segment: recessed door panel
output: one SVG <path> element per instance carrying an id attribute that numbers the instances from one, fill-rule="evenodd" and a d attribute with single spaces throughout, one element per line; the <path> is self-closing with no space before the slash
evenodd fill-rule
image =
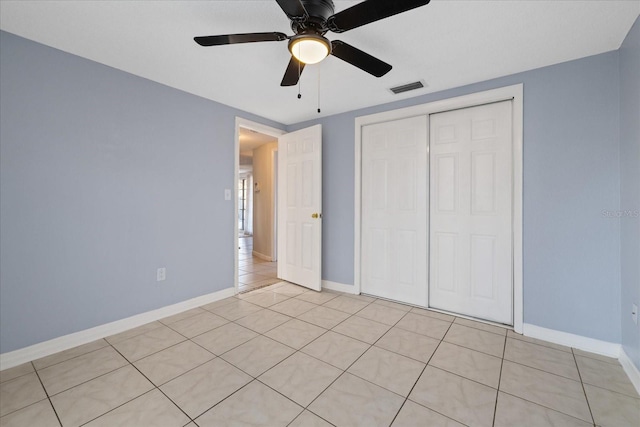
<path id="1" fill-rule="evenodd" d="M 286 263 L 294 267 L 297 266 L 297 259 L 296 254 L 298 253 L 297 224 L 291 221 L 286 224 Z"/>
<path id="2" fill-rule="evenodd" d="M 385 159 L 375 159 L 368 162 L 369 166 L 369 181 L 372 187 L 369 189 L 370 207 L 375 210 L 384 210 L 387 208 L 388 192 L 388 161 Z"/>
<path id="3" fill-rule="evenodd" d="M 301 224 L 302 231 L 301 236 L 301 244 L 302 264 L 302 268 L 308 270 L 313 270 L 313 223 L 306 222 Z"/>
<path id="4" fill-rule="evenodd" d="M 307 160 L 302 163 L 302 169 L 301 173 L 302 177 L 302 207 L 307 208 L 311 208 L 313 204 L 314 188 L 313 190 L 314 166 L 312 160 Z"/>
<path id="5" fill-rule="evenodd" d="M 458 248 L 457 235 L 454 233 L 447 233 L 437 232 L 434 237 L 433 257 L 436 261 L 431 267 L 433 270 L 433 275 L 436 279 L 435 284 L 439 291 L 454 293 L 456 290 L 456 261 L 458 258 Z"/>
<path id="6" fill-rule="evenodd" d="M 417 238 L 415 230 L 398 230 L 396 233 L 395 264 L 396 268 L 396 274 L 398 282 L 406 286 L 412 287 L 416 285 L 415 280 L 416 265 L 415 264 L 416 260 L 414 255 L 417 248 Z"/>
<path id="7" fill-rule="evenodd" d="M 457 191 L 458 187 L 457 168 L 457 153 L 452 154 L 440 155 L 435 156 L 435 174 L 432 175 L 435 180 L 434 186 L 437 190 L 433 195 L 436 199 L 436 208 L 439 213 L 455 213 L 457 206 Z"/>
<path id="8" fill-rule="evenodd" d="M 413 158 L 402 158 L 397 161 L 398 168 L 396 172 L 396 176 L 399 181 L 396 194 L 398 206 L 398 209 L 404 211 L 415 211 L 417 205 L 416 200 L 417 196 L 416 191 L 416 180 L 417 176 L 416 165 L 417 160 Z"/>
<path id="9" fill-rule="evenodd" d="M 294 208 L 297 206 L 297 188 L 298 177 L 297 175 L 298 165 L 294 164 L 289 164 L 291 165 L 287 165 L 287 172 L 286 193 L 286 197 L 287 207 Z"/>
<path id="10" fill-rule="evenodd" d="M 470 237 L 471 246 L 470 251 L 470 261 L 471 269 L 470 273 L 471 296 L 474 298 L 482 298 L 492 300 L 496 298 L 496 256 L 495 249 L 496 239 L 494 236 L 472 235 Z"/>
<path id="11" fill-rule="evenodd" d="M 493 152 L 474 152 L 471 156 L 471 208 L 472 214 L 495 214 L 495 209 L 496 185 L 495 181 L 496 169 L 496 154 Z"/>
<path id="12" fill-rule="evenodd" d="M 370 268 L 369 272 L 370 276 L 373 280 L 385 280 L 387 276 L 387 269 L 389 249 L 388 240 L 388 232 L 386 229 L 372 228 L 368 232 L 368 243 L 378 250 L 370 252 L 371 258 Z"/>

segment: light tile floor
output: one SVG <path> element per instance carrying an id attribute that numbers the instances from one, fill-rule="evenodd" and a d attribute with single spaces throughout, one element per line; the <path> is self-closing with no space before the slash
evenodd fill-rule
<path id="1" fill-rule="evenodd" d="M 253 236 L 241 236 L 239 239 L 239 255 L 238 280 L 239 292 L 246 292 L 278 282 L 277 275 L 277 262 L 270 262 L 257 257 L 253 255 Z"/>
<path id="2" fill-rule="evenodd" d="M 434 426 L 593 426 L 634 427 L 640 425 L 640 398 L 617 360 L 521 336 L 499 327 L 369 297 L 310 291 L 282 282 L 197 308 L 100 340 L 0 372 L 0 426 L 58 426 L 198 427 L 216 426 Z"/>

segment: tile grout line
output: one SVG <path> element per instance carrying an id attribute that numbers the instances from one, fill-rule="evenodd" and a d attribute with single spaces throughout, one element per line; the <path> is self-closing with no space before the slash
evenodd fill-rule
<path id="1" fill-rule="evenodd" d="M 506 334 L 504 338 L 503 350 L 501 359 L 501 363 L 498 381 L 497 385 L 496 398 L 494 406 L 494 411 L 492 423 L 492 426 L 495 426 L 495 422 L 496 418 L 498 401 L 500 393 L 500 388 L 502 371 L 504 363 L 505 353 L 506 355 L 507 338 Z"/>
<path id="2" fill-rule="evenodd" d="M 118 344 L 133 338 L 135 338 L 145 334 L 166 325 L 163 325 L 158 319 L 153 321 L 149 322 L 134 328 L 127 330 L 123 331 L 119 333 L 102 338 L 112 347 L 116 344 Z M 156 327 L 147 331 L 138 333 L 130 337 L 113 342 L 113 343 L 108 340 L 108 338 L 119 335 L 132 330 L 148 325 L 152 324 L 155 323 L 159 323 L 159 326 Z"/>
<path id="3" fill-rule="evenodd" d="M 509 359 L 503 359 L 510 363 L 534 370 L 566 380 L 572 381 L 578 383 L 582 383 L 582 381 L 571 378 L 551 372 L 545 370 L 540 368 L 530 366 L 520 362 L 511 360 Z M 528 399 L 523 399 L 526 400 Z"/>
<path id="4" fill-rule="evenodd" d="M 119 405 L 87 421 L 80 424 L 80 427 L 86 425 L 91 422 L 96 420 L 108 414 L 137 399 L 145 395 L 150 393 L 156 389 L 155 384 L 153 388 L 145 392 L 140 395 L 135 397 L 130 400 Z"/>
<path id="5" fill-rule="evenodd" d="M 347 373 L 356 377 L 362 380 L 389 392 L 399 396 L 403 398 L 403 396 L 385 387 L 379 385 L 367 379 L 361 377 L 355 374 L 347 371 L 352 366 L 368 351 L 381 339 L 392 329 L 397 326 L 397 325 L 407 314 L 411 313 L 411 310 L 405 312 L 405 314 L 397 321 L 396 321 L 394 325 L 391 325 L 388 330 L 384 333 L 372 344 L 357 339 L 343 334 L 340 334 L 364 343 L 370 347 L 366 350 L 343 371 L 343 374 Z M 429 366 L 428 364 L 442 342 L 446 334 L 451 327 L 454 321 L 451 321 L 449 326 L 445 332 L 443 338 L 439 339 L 438 345 L 430 357 L 428 362 L 425 365 L 421 373 L 417 378 L 402 404 L 398 410 L 392 421 L 393 422 L 408 399 L 408 397 L 419 380 L 427 366 Z M 393 351 L 385 349 L 380 347 L 376 347 L 376 348 L 388 351 L 397 355 L 411 359 L 420 363 L 425 363 L 420 361 Z M 331 384 L 318 395 L 314 401 L 332 385 Z M 362 310 L 367 307 L 363 307 L 363 308 L 349 317 L 355 316 Z M 369 302 L 369 305 L 374 303 L 376 300 Z M 419 334 L 418 335 L 426 336 L 427 335 Z M 340 377 L 343 375 L 340 375 L 334 382 Z M 385 326 L 389 326 L 389 325 L 384 324 Z M 394 308 L 386 306 L 388 308 Z M 339 334 L 341 333 L 333 331 Z M 364 318 L 362 319 L 371 320 Z M 375 323 L 380 323 L 379 321 Z M 411 330 L 407 332 L 412 332 Z M 345 321 L 349 319 L 347 318 Z M 404 330 L 406 329 L 400 328 Z"/>
<path id="6" fill-rule="evenodd" d="M 133 362 L 129 362 L 129 360 L 116 349 L 115 350 L 124 358 L 128 361 L 130 366 L 131 366 L 143 376 L 153 387 L 152 389 L 140 395 L 135 397 L 103 414 L 100 417 L 114 410 L 123 406 L 128 403 L 129 403 L 138 398 L 156 389 L 161 393 L 182 412 L 192 422 L 195 420 L 189 416 L 182 408 L 161 390 L 159 386 L 158 386 L 134 365 Z"/>
<path id="7" fill-rule="evenodd" d="M 552 412 L 557 413 L 581 422 L 589 424 L 589 422 L 577 417 L 573 415 L 568 414 L 561 411 L 530 400 L 512 393 L 510 392 L 499 390 L 499 392 L 510 396 L 523 401 L 548 410 Z"/>
<path id="8" fill-rule="evenodd" d="M 60 391 L 52 395 L 52 396 L 56 396 L 73 389 L 77 387 L 85 384 L 98 378 L 100 378 L 112 373 L 127 366 L 127 364 L 132 364 L 128 361 L 129 360 L 123 357 L 125 360 L 126 364 L 118 367 L 86 380 L 67 388 Z M 116 348 L 114 350 L 117 352 Z"/>
<path id="9" fill-rule="evenodd" d="M 366 342 L 346 335 L 334 330 L 334 328 L 345 322 L 352 317 L 356 315 L 345 312 L 340 311 L 343 313 L 350 314 L 349 317 L 346 318 L 335 325 L 331 328 L 326 330 L 328 331 L 326 332 L 330 331 L 347 337 L 362 342 L 371 346 L 372 344 Z M 306 320 L 298 319 L 306 323 L 308 323 L 315 326 L 322 327 L 309 322 L 304 321 Z M 321 337 L 317 337 L 316 339 L 320 338 Z M 335 311 L 339 311 L 341 310 L 337 310 Z M 379 323 L 381 322 L 377 322 L 375 323 Z M 312 342 L 316 340 L 314 338 L 314 340 Z M 326 307 L 329 308 L 331 307 Z M 325 329 L 327 328 L 322 328 Z"/>
<path id="10" fill-rule="evenodd" d="M 246 375 L 249 375 L 252 379 L 252 380 L 248 382 L 227 396 L 194 417 L 192 418 L 187 415 L 191 421 L 197 424 L 195 420 L 203 415 L 215 407 L 221 404 L 232 396 L 238 393 L 238 392 L 246 387 L 254 381 L 256 380 L 256 378 L 248 374 Z"/>
<path id="11" fill-rule="evenodd" d="M 45 366 L 41 368 L 36 368 L 35 363 L 38 360 L 48 357 L 48 356 L 30 361 L 27 363 L 31 363 L 35 371 L 48 369 L 48 368 L 59 365 L 66 362 L 79 358 L 98 351 L 110 346 L 112 345 L 103 338 L 102 338 L 107 344 L 102 347 L 88 351 L 84 353 L 76 355 L 52 364 Z M 78 347 L 73 347 L 61 352 L 71 350 Z M 49 356 L 54 356 L 56 353 Z M 93 341 L 99 341 L 100 339 Z M 86 344 L 91 344 L 90 342 Z"/>
<path id="12" fill-rule="evenodd" d="M 519 334 L 514 332 L 515 335 L 511 335 L 507 334 L 507 338 L 513 339 L 518 341 L 540 346 L 545 348 L 563 352 L 569 354 L 573 354 L 571 347 L 562 346 L 562 345 L 544 341 L 545 340 L 538 340 L 534 338 L 528 337 L 529 338 L 536 340 L 536 342 L 524 339 L 526 336 Z M 559 349 L 553 346 L 558 346 L 565 347 L 569 349 L 569 351 Z M 539 341 L 548 344 L 554 345 L 552 346 L 542 344 L 537 342 Z"/>
<path id="13" fill-rule="evenodd" d="M 324 420 L 325 419 L 308 408 L 324 393 L 339 379 L 346 374 L 348 369 L 362 357 L 373 345 L 374 344 L 364 343 L 370 346 L 369 347 L 345 369 L 337 368 L 342 370 L 342 373 L 339 375 L 326 387 L 309 403 L 305 409 L 308 410 L 315 415 L 323 419 Z M 341 324 L 350 318 L 354 316 L 355 316 L 355 312 L 348 317 L 334 326 L 334 328 Z M 335 366 L 314 357 L 315 356 L 307 355 L 309 356 L 324 363 L 326 363 L 331 366 L 335 367 Z M 370 305 L 374 301 L 371 301 L 364 307 L 356 312 L 356 313 Z M 333 331 L 333 327 L 332 329 L 327 330 L 327 332 L 332 331 L 339 334 L 339 333 L 340 332 Z M 349 338 L 354 339 L 358 341 L 363 342 L 363 341 L 350 337 L 346 336 L 348 337 Z M 339 335 L 341 335 L 345 336 L 347 335 L 342 334 Z M 354 374 L 348 373 L 352 376 Z M 334 299 L 327 301 L 328 302 L 333 300 Z M 307 354 L 303 352 L 303 354 L 305 354 L 306 355 Z M 332 307 L 328 307 L 326 308 L 330 308 Z M 312 342 L 315 341 L 314 339 Z M 316 338 L 317 339 L 321 337 Z M 312 343 L 307 344 L 308 345 Z"/>
<path id="14" fill-rule="evenodd" d="M 462 344 L 454 343 L 456 342 L 445 341 L 448 344 L 456 345 L 460 347 L 464 348 L 468 350 L 476 351 L 479 353 L 486 354 L 484 355 L 500 358 L 500 356 L 496 356 L 495 354 L 488 353 L 484 351 L 475 349 Z M 475 329 L 478 331 L 481 329 Z M 442 339 L 444 342 L 444 337 Z M 480 331 L 483 332 L 487 332 L 485 331 Z M 506 338 L 505 336 L 505 340 L 506 342 Z M 496 335 L 498 334 L 493 334 Z"/>
<path id="15" fill-rule="evenodd" d="M 310 413 L 324 421 L 331 426 L 335 427 L 335 425 L 319 415 L 311 411 L 307 408 L 304 408 L 302 412 L 295 417 L 292 421 L 287 424 L 287 427 L 291 426 L 296 419 L 297 419 L 306 411 Z"/>
<path id="16" fill-rule="evenodd" d="M 588 383 L 583 383 L 590 386 L 591 387 L 595 388 L 624 397 L 637 400 L 638 400 L 640 404 L 640 395 L 634 396 L 632 396 L 622 392 L 608 389 L 604 387 Z"/>
<path id="17" fill-rule="evenodd" d="M 168 347 L 158 352 L 141 359 L 136 360 L 135 362 L 139 362 L 147 357 L 149 357 L 176 346 L 184 343 L 188 341 L 201 348 L 207 352 L 214 356 L 214 357 L 192 368 L 191 368 L 159 385 L 157 385 L 152 381 L 144 374 L 141 374 L 146 378 L 158 389 L 162 386 L 206 364 L 220 357 L 214 353 L 189 339 L 186 340 Z M 142 373 L 134 364 L 134 362 L 129 362 L 132 366 Z"/>
<path id="18" fill-rule="evenodd" d="M 208 349 L 202 345 L 190 339 L 190 341 L 207 351 L 214 355 L 216 359 L 217 358 L 221 358 L 222 355 L 237 348 L 238 347 L 250 341 L 257 337 L 253 337 L 239 344 L 220 354 L 219 355 Z M 250 331 L 254 333 L 258 333 L 257 332 L 234 323 L 236 326 L 239 326 L 249 330 Z M 227 324 L 220 326 L 222 327 L 227 325 L 234 322 L 230 322 Z M 207 333 L 219 328 L 215 328 L 207 332 L 204 333 Z M 197 336 L 197 337 L 202 335 L 204 334 L 202 334 Z M 182 373 L 180 376 L 183 375 Z"/>
<path id="19" fill-rule="evenodd" d="M 57 411 L 51 400 L 51 398 L 42 381 L 39 374 L 37 369 L 36 369 L 34 364 L 32 360 L 31 362 L 28 362 L 31 364 L 44 392 L 47 397 L 46 398 L 48 401 L 51 407 L 52 408 L 60 426 L 62 426 L 63 425 L 61 421 Z M 5 414 L 5 416 L 7 415 L 9 414 Z M 37 403 L 39 402 L 34 402 Z M 30 406 L 32 405 L 27 405 Z"/>
<path id="20" fill-rule="evenodd" d="M 510 392 L 505 391 L 498 389 L 499 392 L 503 393 L 532 404 L 569 417 L 579 420 L 583 422 L 589 422 L 570 414 L 565 413 L 560 410 L 550 407 L 538 402 L 530 400 L 529 399 Z M 506 361 L 510 363 L 551 375 L 567 380 L 582 384 L 582 382 L 576 380 L 552 373 L 517 362 L 507 359 L 503 359 L 503 362 Z"/>
<path id="21" fill-rule="evenodd" d="M 512 393 L 503 391 L 498 388 L 492 387 L 473 379 L 468 378 L 464 376 L 436 366 L 430 365 L 434 368 L 451 374 L 464 379 L 493 389 L 497 391 L 517 398 L 524 401 L 550 410 L 582 421 L 587 422 L 573 415 L 568 414 L 557 409 L 552 408 Z M 517 362 L 502 358 L 502 362 L 507 361 L 510 363 L 551 375 L 567 380 L 579 383 L 581 382 L 579 381 L 559 375 L 552 373 Z M 473 352 L 478 350 L 469 349 Z M 499 357 L 491 355 L 493 357 Z"/>
<path id="22" fill-rule="evenodd" d="M 580 370 L 579 365 L 578 367 L 576 356 L 572 348 L 572 354 L 580 380 L 580 384 L 582 388 L 586 403 L 589 410 L 592 421 L 594 426 L 596 425 L 594 415 L 593 417 L 593 412 L 587 396 L 586 391 Z"/>
<path id="23" fill-rule="evenodd" d="M 225 362 L 252 378 L 252 379 L 244 385 L 215 404 L 204 411 L 203 413 L 199 414 L 197 418 L 220 404 L 253 382 L 256 381 L 272 390 L 292 402 L 296 405 L 304 409 L 290 422 L 293 422 L 306 408 L 271 387 L 257 378 L 277 366 L 297 353 L 301 351 L 278 341 L 266 336 L 266 334 L 251 330 L 259 335 L 233 348 L 236 348 L 248 342 L 261 336 L 274 341 L 278 343 L 286 346 L 294 350 L 294 352 L 282 360 L 258 375 L 259 376 L 254 376 L 235 365 L 222 358 L 222 355 L 216 357 L 223 359 L 222 360 Z M 245 327 L 234 322 L 244 317 L 240 318 L 230 322 L 242 327 Z M 282 325 L 282 324 L 264 332 L 266 333 L 278 327 Z M 269 310 L 275 313 L 281 314 L 285 315 L 274 310 Z M 295 318 L 294 317 L 284 322 L 283 324 Z M 233 350 L 232 348 L 223 354 Z M 195 418 L 193 419 L 189 418 L 195 423 Z M 265 310 L 270 308 L 264 307 Z M 291 297 L 285 301 L 293 298 Z M 246 328 L 250 330 L 252 329 L 248 328 Z M 327 363 L 322 361 L 320 362 Z M 327 330 L 325 333 L 329 331 Z M 301 352 L 302 354 L 306 354 Z"/>
<path id="24" fill-rule="evenodd" d="M 391 426 L 409 399 L 409 397 L 415 388 L 420 379 L 424 373 L 427 366 L 431 366 L 429 364 L 443 341 L 444 338 L 453 324 L 453 320 L 439 341 L 438 344 L 429 358 L 422 370 L 420 374 L 409 391 L 402 404 L 393 419 L 390 425 Z M 444 414 L 440 414 L 442 415 L 446 417 Z M 402 320 L 401 318 L 398 322 Z M 433 410 L 428 408 L 426 409 Z M 454 420 L 451 418 L 447 417 L 448 418 Z M 440 412 L 434 411 L 438 413 Z"/>

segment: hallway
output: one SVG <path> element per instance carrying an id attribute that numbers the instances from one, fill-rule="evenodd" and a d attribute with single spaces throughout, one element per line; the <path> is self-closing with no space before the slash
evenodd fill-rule
<path id="1" fill-rule="evenodd" d="M 239 240 L 238 285 L 238 291 L 241 293 L 256 289 L 278 282 L 277 275 L 277 262 L 270 262 L 252 255 L 253 245 L 253 236 L 241 236 Z"/>

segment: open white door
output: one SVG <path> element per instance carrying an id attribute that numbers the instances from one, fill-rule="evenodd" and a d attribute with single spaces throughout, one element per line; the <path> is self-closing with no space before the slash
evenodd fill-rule
<path id="1" fill-rule="evenodd" d="M 277 181 L 278 203 L 278 241 L 277 245 L 278 277 L 282 279 L 317 291 L 321 291 L 322 196 L 321 124 L 280 136 L 278 140 L 278 172 Z"/>

